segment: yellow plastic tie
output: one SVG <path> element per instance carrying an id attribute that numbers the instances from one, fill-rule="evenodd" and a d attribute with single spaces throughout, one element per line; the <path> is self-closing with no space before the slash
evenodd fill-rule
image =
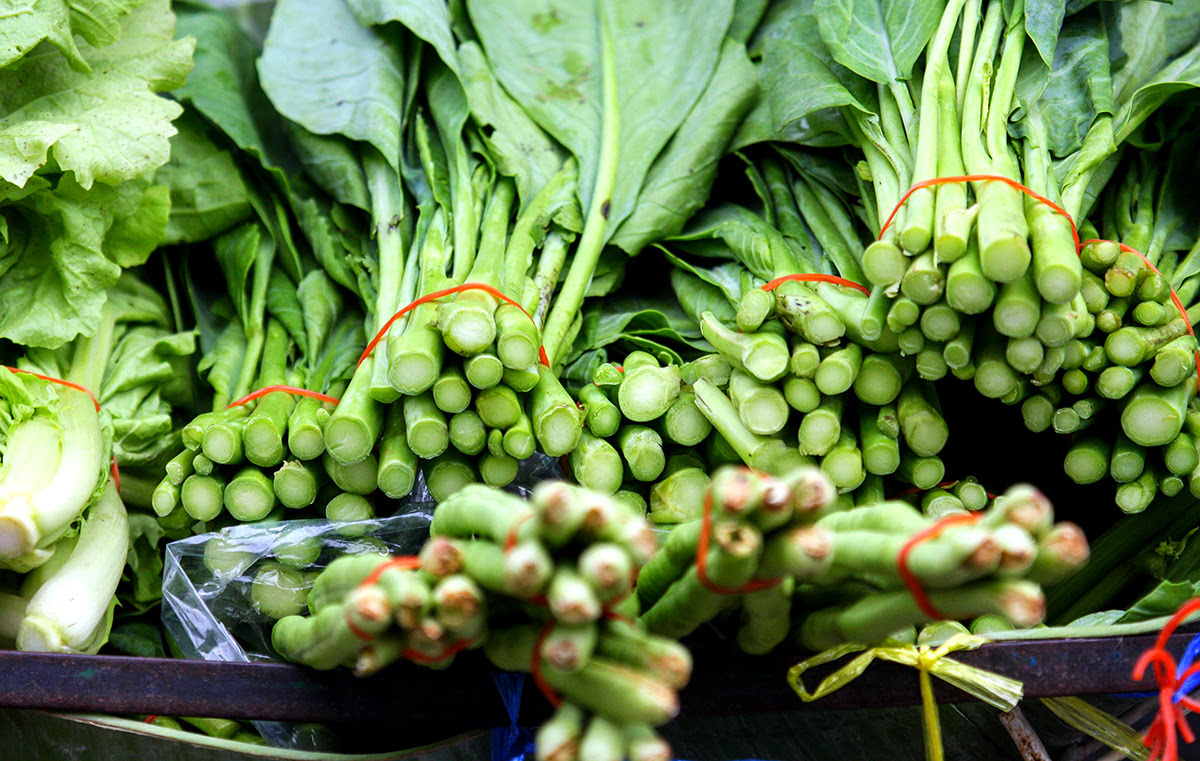
<path id="1" fill-rule="evenodd" d="M 1041 699 L 1042 703 L 1056 715 L 1063 722 L 1134 761 L 1146 761 L 1150 755 L 1150 750 L 1142 743 L 1142 736 L 1125 722 L 1076 697 L 1055 697 Z"/>
<path id="2" fill-rule="evenodd" d="M 978 699 L 1006 712 L 1015 707 L 1023 695 L 1023 684 L 1019 681 L 945 657 L 950 653 L 976 649 L 988 640 L 972 634 L 957 634 L 938 647 L 894 643 L 870 648 L 856 644 L 846 644 L 824 651 L 792 667 L 788 673 L 788 683 L 803 701 L 812 702 L 841 688 L 862 674 L 876 658 L 917 668 L 919 677 L 926 751 L 928 761 L 942 761 L 944 754 L 937 706 L 933 695 L 931 675 L 936 676 Z M 838 660 L 853 653 L 861 653 L 848 663 L 827 677 L 810 693 L 800 677 L 810 668 Z"/>

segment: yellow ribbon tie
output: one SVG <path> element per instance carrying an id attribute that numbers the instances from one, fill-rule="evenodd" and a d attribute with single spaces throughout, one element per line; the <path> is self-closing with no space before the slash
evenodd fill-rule
<path id="1" fill-rule="evenodd" d="M 803 701 L 812 702 L 839 689 L 855 679 L 877 658 L 913 667 L 918 670 L 921 696 L 927 760 L 942 761 L 944 755 L 937 706 L 933 695 L 931 673 L 978 699 L 1006 712 L 1015 707 L 1023 695 L 1023 684 L 1019 681 L 945 657 L 952 652 L 976 649 L 988 640 L 971 634 L 957 634 L 936 648 L 926 645 L 891 644 L 870 648 L 856 644 L 845 644 L 820 653 L 792 667 L 788 673 L 788 683 Z M 835 661 L 856 652 L 860 654 L 826 678 L 810 693 L 800 678 L 810 668 Z"/>

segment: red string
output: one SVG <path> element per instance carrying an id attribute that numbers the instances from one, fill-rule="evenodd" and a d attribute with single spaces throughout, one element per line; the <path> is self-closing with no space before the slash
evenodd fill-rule
<path id="1" fill-rule="evenodd" d="M 1178 744 L 1177 731 L 1187 744 L 1193 742 L 1194 737 L 1183 713 L 1183 706 L 1193 711 L 1200 711 L 1200 703 L 1184 695 L 1176 696 L 1181 684 L 1194 674 L 1200 672 L 1200 664 L 1192 666 L 1182 675 L 1176 676 L 1177 662 L 1164 647 L 1171 636 L 1186 617 L 1200 609 L 1200 598 L 1194 598 L 1181 607 L 1171 618 L 1163 628 L 1153 647 L 1144 652 L 1135 665 L 1132 676 L 1136 680 L 1141 681 L 1148 667 L 1153 665 L 1155 678 L 1159 687 L 1159 711 L 1143 740 L 1144 746 L 1151 748 L 1150 761 L 1161 758 L 1165 761 L 1178 761 Z"/>
<path id="2" fill-rule="evenodd" d="M 68 387 L 86 394 L 91 398 L 94 404 L 96 412 L 99 413 L 101 408 L 100 404 L 97 398 L 90 390 L 83 386 L 73 382 L 40 374 L 26 370 L 8 366 L 4 366 L 13 373 L 20 374 L 26 374 L 48 382 Z"/>
<path id="3" fill-rule="evenodd" d="M 895 499 L 922 493 L 928 491 L 914 486 L 895 495 Z M 957 485 L 961 481 L 956 479 L 942 482 L 931 488 L 935 489 L 947 489 Z M 997 495 L 989 491 L 985 491 L 986 496 L 992 500 L 996 499 Z"/>
<path id="4" fill-rule="evenodd" d="M 740 587 L 729 587 L 717 584 L 708 578 L 706 566 L 712 522 L 712 496 L 710 490 L 705 492 L 702 516 L 701 532 L 697 546 L 697 551 L 695 562 L 698 582 L 708 590 L 718 594 L 744 594 L 772 588 L 780 583 L 782 579 L 761 579 L 751 581 Z"/>
<path id="5" fill-rule="evenodd" d="M 1170 294 L 1173 304 L 1182 316 L 1188 332 L 1194 338 L 1196 334 L 1190 320 L 1186 309 L 1174 288 L 1170 288 Z M 1155 273 L 1162 277 L 1161 272 L 1142 253 L 1123 243 L 1116 243 L 1120 250 L 1137 256 Z M 1092 243 L 1111 242 L 1098 239 L 1091 239 L 1080 244 L 1080 251 L 1085 246 Z M 1195 354 L 1198 379 L 1200 379 L 1200 347 Z"/>
<path id="6" fill-rule="evenodd" d="M 516 520 L 512 525 L 503 545 L 503 551 L 507 553 L 511 551 L 518 543 L 518 538 L 517 534 L 520 527 L 528 520 L 533 517 L 533 513 L 529 512 Z"/>
<path id="7" fill-rule="evenodd" d="M 149 724 L 154 722 L 158 718 L 158 715 L 148 715 L 143 719 L 143 723 Z"/>
<path id="8" fill-rule="evenodd" d="M 61 385 L 87 394 L 92 400 L 97 414 L 102 409 L 96 396 L 88 388 L 73 382 L 9 366 L 1 366 L 16 374 L 25 374 L 55 384 Z M 114 455 L 110 470 L 116 489 L 120 491 L 120 478 L 118 466 Z"/>
<path id="9" fill-rule="evenodd" d="M 1070 225 L 1077 253 L 1081 253 L 1084 246 L 1092 243 L 1111 242 L 1098 239 L 1081 241 L 1076 225 L 1070 214 L 1062 207 L 1043 195 L 1012 179 L 1001 175 L 973 174 L 935 178 L 922 181 L 915 184 L 907 190 L 894 207 L 884 223 L 877 239 L 881 239 L 899 211 L 911 196 L 919 189 L 932 186 L 975 181 L 1000 181 L 1046 205 L 1066 219 Z M 1170 288 L 1171 300 L 1183 317 L 1189 333 L 1194 337 L 1195 333 L 1185 309 L 1174 288 Z M 1156 274 L 1162 274 L 1145 256 L 1128 245 L 1115 242 L 1122 251 L 1135 254 Z M 1198 382 L 1200 382 L 1200 347 L 1195 353 Z"/>
<path id="10" fill-rule="evenodd" d="M 948 527 L 960 524 L 973 524 L 981 518 L 981 513 L 961 513 L 948 515 L 910 537 L 897 554 L 897 572 L 902 581 L 908 589 L 919 609 L 924 615 L 934 620 L 945 620 L 949 617 L 944 615 L 933 606 L 920 582 L 908 567 L 908 555 L 920 544 L 939 535 Z"/>
<path id="11" fill-rule="evenodd" d="M 817 273 L 799 273 L 782 276 L 774 279 L 759 288 L 764 291 L 770 292 L 785 282 L 791 281 L 812 282 L 826 282 L 853 288 L 869 296 L 872 291 L 864 285 L 836 276 Z"/>
<path id="12" fill-rule="evenodd" d="M 534 645 L 530 673 L 535 684 L 552 706 L 557 709 L 561 704 L 561 698 L 545 679 L 541 667 L 541 651 L 545 641 L 556 622 L 552 619 L 547 621 L 539 633 Z"/>
<path id="13" fill-rule="evenodd" d="M 881 239 L 899 211 L 913 193 L 922 188 L 939 185 L 979 181 L 1000 181 L 1046 205 L 1064 217 L 1070 225 L 1077 250 L 1082 248 L 1076 225 L 1068 212 L 1045 196 L 1041 195 L 1024 185 L 1010 178 L 1001 175 L 981 174 L 964 175 L 935 178 L 916 183 L 902 196 L 884 223 L 877 239 Z"/>
<path id="14" fill-rule="evenodd" d="M 287 385 L 271 385 L 262 388 L 228 404 L 226 408 L 240 406 L 274 392 L 283 392 L 292 395 L 312 398 L 330 404 L 338 404 L 339 400 L 331 396 L 317 392 Z"/>
<path id="15" fill-rule="evenodd" d="M 402 657 L 420 665 L 436 665 L 444 662 L 470 647 L 474 641 L 470 639 L 462 639 L 451 643 L 440 653 L 436 655 L 431 655 L 409 648 L 403 651 Z"/>
<path id="16" fill-rule="evenodd" d="M 426 294 L 396 312 L 379 330 L 365 348 L 357 364 L 361 365 L 367 358 L 395 322 L 420 305 L 450 295 L 469 290 L 481 290 L 492 296 L 517 307 L 532 320 L 532 316 L 517 302 L 492 286 L 482 283 L 466 283 Z M 547 367 L 551 367 L 544 346 L 539 346 L 539 362 Z"/>
<path id="17" fill-rule="evenodd" d="M 394 556 L 379 564 L 358 586 L 362 587 L 369 586 L 376 583 L 384 572 L 392 568 L 415 569 L 420 567 L 420 559 L 416 556 Z M 364 631 L 357 625 L 347 610 L 345 621 L 349 630 L 359 639 L 365 642 L 369 642 L 375 640 L 375 635 Z"/>

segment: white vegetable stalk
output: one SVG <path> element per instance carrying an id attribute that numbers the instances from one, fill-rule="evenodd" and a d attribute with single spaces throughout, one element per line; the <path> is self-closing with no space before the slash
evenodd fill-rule
<path id="1" fill-rule="evenodd" d="M 111 604 L 126 561 L 129 544 L 129 531 L 127 513 L 114 484 L 109 482 L 85 519 L 74 549 L 62 567 L 42 584 L 30 599 L 16 637 L 18 648 L 25 651 L 50 652 L 94 653 L 105 638 L 98 629 L 106 625 Z"/>
<path id="2" fill-rule="evenodd" d="M 104 450 L 99 418 L 90 396 L 65 387 L 58 390 L 61 405 L 55 417 L 60 430 L 53 438 L 47 435 L 26 443 L 27 452 L 15 453 L 10 445 L 9 454 L 35 464 L 39 455 L 49 462 L 58 461 L 51 477 L 32 491 L 6 491 L 0 495 L 0 559 L 16 558 L 48 544 L 61 535 L 86 507 L 97 487 L 103 472 L 102 455 Z"/>
<path id="3" fill-rule="evenodd" d="M 48 416 L 38 415 L 15 424 L 10 431 L 5 448 L 5 457 L 0 466 L 0 495 L 15 494 L 30 494 L 44 487 L 51 479 L 58 466 L 61 455 L 61 428 Z"/>
<path id="4" fill-rule="evenodd" d="M 20 625 L 24 619 L 27 605 L 25 599 L 21 596 L 5 593 L 0 593 L 0 643 L 11 644 L 15 642 Z"/>

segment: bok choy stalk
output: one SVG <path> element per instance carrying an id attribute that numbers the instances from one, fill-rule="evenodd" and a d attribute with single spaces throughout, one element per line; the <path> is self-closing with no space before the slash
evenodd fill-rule
<path id="1" fill-rule="evenodd" d="M 190 333 L 170 333 L 167 306 L 151 287 L 126 274 L 107 294 L 98 332 L 54 350 L 30 349 L 9 364 L 26 373 L 4 372 L 6 412 L 5 458 L 0 468 L 0 550 L 6 564 L 29 567 L 80 515 L 106 481 L 110 462 L 114 456 L 129 464 L 131 473 L 153 471 L 171 455 L 174 425 L 171 405 L 188 391 L 171 383 L 195 345 Z M 42 380 L 29 372 L 67 381 L 78 388 Z"/>
<path id="2" fill-rule="evenodd" d="M 130 541 L 128 517 L 114 483 L 109 482 L 86 514 L 76 536 L 70 537 L 54 554 L 65 555 L 60 564 L 53 560 L 33 572 L 22 589 L 27 598 L 24 614 L 17 631 L 16 644 L 20 650 L 44 652 L 96 653 L 107 639 L 116 602 L 114 594 L 124 569 Z"/>

